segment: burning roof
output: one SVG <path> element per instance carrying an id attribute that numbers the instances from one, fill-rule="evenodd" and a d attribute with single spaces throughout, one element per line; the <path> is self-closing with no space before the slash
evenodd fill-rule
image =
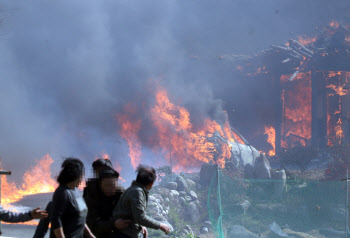
<path id="1" fill-rule="evenodd" d="M 317 28 L 318 34 L 312 37 L 302 36 L 297 37 L 297 40 L 293 39 L 289 40 L 287 43 L 279 45 L 274 45 L 260 52 L 254 56 L 239 55 L 223 56 L 220 58 L 236 62 L 235 68 L 239 71 L 250 76 L 255 76 L 259 74 L 277 70 L 284 74 L 291 74 L 295 76 L 290 79 L 291 81 L 300 72 L 306 72 L 310 70 L 316 63 L 323 69 L 332 67 L 334 72 L 334 67 L 339 69 L 335 71 L 348 71 L 350 63 L 350 30 L 349 26 L 337 23 L 335 20 L 322 30 Z M 330 61 L 332 61 L 332 65 L 324 65 Z"/>
<path id="2" fill-rule="evenodd" d="M 257 83 L 263 82 L 271 87 L 274 108 L 272 112 L 273 121 L 265 125 L 265 130 L 259 129 L 259 131 L 264 131 L 267 136 L 267 142 L 274 148 L 268 153 L 272 155 L 282 147 L 286 148 L 295 144 L 320 146 L 331 145 L 337 141 L 340 143 L 343 139 L 350 140 L 344 131 L 350 131 L 348 115 L 350 110 L 349 102 L 350 78 L 350 26 L 333 21 L 322 29 L 317 28 L 317 34 L 310 37 L 302 36 L 289 40 L 286 44 L 274 45 L 253 56 L 230 56 L 225 58 L 233 62 L 239 76 L 249 81 L 253 81 Z M 249 90 L 249 84 L 245 84 L 246 90 Z"/>

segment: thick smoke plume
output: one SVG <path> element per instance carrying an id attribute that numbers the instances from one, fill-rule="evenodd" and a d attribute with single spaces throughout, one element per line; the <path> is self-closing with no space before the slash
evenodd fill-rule
<path id="1" fill-rule="evenodd" d="M 147 1 L 60 1 L 56 2 L 38 1 L 8 1 L 1 2 L 2 25 L 0 37 L 0 84 L 0 132 L 1 136 L 0 153 L 3 168 L 11 169 L 15 178 L 20 178 L 33 162 L 48 153 L 54 158 L 57 168 L 63 156 L 77 156 L 89 163 L 103 152 L 108 153 L 113 161 L 119 161 L 121 166 L 131 168 L 126 142 L 118 134 L 119 129 L 115 117 L 127 103 L 132 102 L 140 105 L 149 99 L 149 79 L 158 80 L 175 102 L 179 102 L 190 111 L 192 124 L 198 125 L 205 116 L 218 121 L 225 119 L 224 109 L 229 112 L 231 122 L 240 130 L 249 125 L 249 118 L 261 116 L 245 108 L 240 108 L 236 113 L 232 113 L 241 100 L 248 100 L 253 106 L 258 94 L 246 94 L 240 87 L 240 79 L 235 77 L 229 64 L 219 60 L 220 55 L 233 53 L 250 54 L 271 44 L 280 43 L 299 34 L 304 34 L 314 30 L 315 25 L 327 24 L 330 20 L 345 16 L 350 7 L 348 1 L 257 1 L 253 0 L 221 1 L 165 1 L 161 0 Z"/>

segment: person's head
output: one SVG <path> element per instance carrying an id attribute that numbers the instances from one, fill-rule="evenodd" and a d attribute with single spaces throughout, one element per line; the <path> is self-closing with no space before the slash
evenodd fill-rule
<path id="1" fill-rule="evenodd" d="M 148 189 L 149 190 L 152 188 L 153 184 L 157 178 L 155 169 L 152 167 L 143 165 L 139 165 L 136 170 L 137 174 L 136 182 L 142 185 Z"/>
<path id="2" fill-rule="evenodd" d="M 105 196 L 109 197 L 115 195 L 117 191 L 118 182 L 119 174 L 118 172 L 112 169 L 105 169 L 100 172 L 99 180 L 99 184 L 102 192 Z"/>
<path id="3" fill-rule="evenodd" d="M 61 169 L 61 170 L 58 176 L 57 181 L 60 185 L 65 185 L 70 184 L 75 187 L 79 186 L 83 178 L 84 174 L 84 166 L 81 160 L 80 160 L 76 158 L 66 158 L 62 164 Z"/>
<path id="4" fill-rule="evenodd" d="M 108 159 L 104 159 L 100 158 L 100 159 L 95 160 L 92 164 L 93 171 L 95 176 L 98 177 L 99 177 L 100 172 L 105 169 L 113 169 L 113 167 L 111 161 Z"/>

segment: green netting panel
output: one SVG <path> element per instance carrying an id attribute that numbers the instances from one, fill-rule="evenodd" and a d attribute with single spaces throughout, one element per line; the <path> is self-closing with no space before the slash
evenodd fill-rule
<path id="1" fill-rule="evenodd" d="M 232 229 L 239 230 L 241 229 L 242 233 L 250 234 L 254 237 L 272 237 L 273 233 L 270 229 L 277 231 L 279 227 L 286 232 L 300 232 L 312 235 L 312 237 L 345 237 L 347 209 L 346 188 L 346 181 L 301 181 L 287 180 L 285 185 L 283 181 L 269 180 L 257 180 L 235 179 L 220 172 L 213 177 L 210 186 L 208 196 L 208 211 L 210 219 L 212 223 L 212 229 L 217 237 L 236 238 L 240 237 L 237 232 L 233 232 Z M 242 235 L 241 237 L 251 237 Z"/>

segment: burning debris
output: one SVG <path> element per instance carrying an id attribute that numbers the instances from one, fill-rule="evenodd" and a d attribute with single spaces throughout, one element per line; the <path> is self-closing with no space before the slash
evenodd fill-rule
<path id="1" fill-rule="evenodd" d="M 350 125 L 349 120 L 350 104 L 350 97 L 349 93 L 350 87 L 350 27 L 334 21 L 323 29 L 317 29 L 318 35 L 313 37 L 301 36 L 296 40 L 292 39 L 283 45 L 274 45 L 252 57 L 244 56 L 231 56 L 228 60 L 235 62 L 237 71 L 241 77 L 247 79 L 252 85 L 252 81 L 258 83 L 263 80 L 269 85 L 274 96 L 271 104 L 275 105 L 271 114 L 270 123 L 265 125 L 264 131 L 267 136 L 267 142 L 275 149 L 268 152 L 271 156 L 285 148 L 291 147 L 296 144 L 317 146 L 321 148 L 335 143 L 350 142 Z"/>

